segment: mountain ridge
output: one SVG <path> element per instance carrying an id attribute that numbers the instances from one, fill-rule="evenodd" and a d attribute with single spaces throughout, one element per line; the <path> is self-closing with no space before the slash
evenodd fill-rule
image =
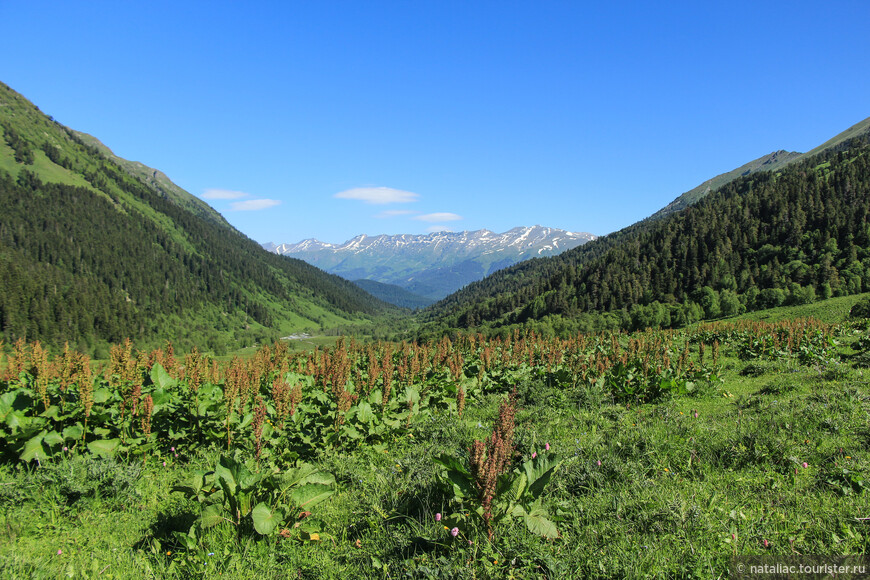
<path id="1" fill-rule="evenodd" d="M 311 238 L 292 244 L 262 244 L 269 251 L 304 260 L 331 273 L 350 279 L 367 279 L 398 286 L 418 295 L 432 299 L 440 299 L 459 288 L 503 268 L 529 258 L 554 255 L 596 238 L 593 234 L 537 226 L 519 226 L 502 233 L 495 233 L 488 229 L 420 234 L 374 235 L 360 234 L 341 244 L 334 244 Z"/>

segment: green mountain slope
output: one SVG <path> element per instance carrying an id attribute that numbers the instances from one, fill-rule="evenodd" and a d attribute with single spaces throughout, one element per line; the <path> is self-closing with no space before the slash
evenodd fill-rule
<path id="1" fill-rule="evenodd" d="M 244 344 L 299 330 L 356 323 L 391 308 L 347 281 L 302 262 L 270 254 L 180 193 L 153 186 L 69 129 L 52 120 L 7 86 L 0 84 L 0 205 L 4 208 L 0 215 L 0 332 L 7 343 L 20 337 L 60 346 L 66 340 L 84 349 L 130 337 L 140 341 L 190 338 L 220 347 Z"/>
<path id="2" fill-rule="evenodd" d="M 801 156 L 800 153 L 781 150 L 761 157 L 729 172 L 721 174 L 708 180 L 678 197 L 668 205 L 652 215 L 647 219 L 658 219 L 682 210 L 714 191 L 740 177 L 744 177 L 752 173 L 774 170 Z"/>
<path id="3" fill-rule="evenodd" d="M 686 192 L 647 219 L 658 219 L 686 208 L 710 193 L 724 186 L 738 178 L 762 171 L 773 171 L 817 154 L 829 149 L 835 149 L 853 138 L 866 133 L 870 130 L 870 116 L 868 118 L 856 124 L 806 153 L 790 152 L 780 150 L 761 157 L 729 172 L 721 174 Z"/>
<path id="4" fill-rule="evenodd" d="M 117 156 L 106 146 L 95 137 L 85 133 L 73 131 L 74 135 L 80 139 L 84 144 L 95 148 L 102 155 L 117 164 L 129 174 L 141 181 L 151 189 L 198 216 L 224 226 L 232 228 L 225 218 L 205 202 L 184 190 L 173 182 L 163 173 L 139 162 L 126 160 Z"/>
<path id="5" fill-rule="evenodd" d="M 805 156 L 772 172 L 756 172 L 734 180 L 685 210 L 657 220 L 647 220 L 553 258 L 531 261 L 508 269 L 472 285 L 431 307 L 425 312 L 429 325 L 424 332 L 437 333 L 451 327 L 541 325 L 545 329 L 592 330 L 605 327 L 677 326 L 696 320 L 788 303 L 801 303 L 824 297 L 870 290 L 870 133 L 864 131 L 814 156 Z"/>

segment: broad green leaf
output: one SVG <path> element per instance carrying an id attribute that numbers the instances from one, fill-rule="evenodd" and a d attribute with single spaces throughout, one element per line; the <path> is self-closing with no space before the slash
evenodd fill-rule
<path id="1" fill-rule="evenodd" d="M 560 536 L 558 530 L 554 523 L 545 517 L 545 512 L 540 509 L 533 509 L 531 513 L 528 513 L 523 516 L 525 523 L 530 532 L 549 539 L 556 539 Z"/>
<path id="2" fill-rule="evenodd" d="M 156 363 L 152 368 L 150 377 L 153 384 L 160 389 L 168 389 L 176 386 L 177 380 L 169 376 L 169 375 L 165 369 L 160 363 Z"/>
<path id="3" fill-rule="evenodd" d="M 5 418 L 6 414 L 11 411 L 13 407 L 13 403 L 17 395 L 17 392 L 6 392 L 0 396 L 0 418 Z"/>
<path id="4" fill-rule="evenodd" d="M 334 493 L 333 487 L 321 484 L 307 484 L 293 490 L 290 495 L 291 500 L 298 508 L 310 508 L 326 499 Z"/>
<path id="5" fill-rule="evenodd" d="M 88 443 L 88 448 L 92 454 L 105 457 L 112 457 L 117 451 L 122 440 L 116 438 L 114 439 L 106 439 L 96 440 Z"/>
<path id="6" fill-rule="evenodd" d="M 237 430 L 242 431 L 248 427 L 252 422 L 254 417 L 253 413 L 250 412 L 245 415 L 237 425 Z"/>
<path id="7" fill-rule="evenodd" d="M 207 506 L 202 510 L 200 517 L 200 522 L 203 528 L 209 528 L 215 526 L 221 522 L 229 519 L 226 512 L 222 506 L 215 504 Z"/>
<path id="8" fill-rule="evenodd" d="M 299 485 L 307 482 L 307 478 L 312 475 L 319 472 L 318 468 L 311 464 L 307 463 L 302 463 L 295 468 L 291 468 L 281 475 L 281 488 L 286 489 L 292 486 Z"/>
<path id="9" fill-rule="evenodd" d="M 240 492 L 238 495 L 239 517 L 244 517 L 251 512 L 252 497 L 251 493 Z"/>
<path id="10" fill-rule="evenodd" d="M 58 414 L 60 409 L 57 405 L 52 405 L 40 414 L 41 417 L 49 418 L 55 421 L 59 421 Z"/>
<path id="11" fill-rule="evenodd" d="M 226 465 L 224 460 L 229 459 L 222 456 L 218 464 L 215 468 L 215 479 L 224 489 L 227 495 L 235 495 L 237 487 L 237 482 L 234 474 L 230 468 Z"/>
<path id="12" fill-rule="evenodd" d="M 13 410 L 6 415 L 5 420 L 7 427 L 14 432 L 21 429 L 23 429 L 32 421 L 21 411 L 17 411 Z"/>
<path id="13" fill-rule="evenodd" d="M 527 476 L 523 473 L 514 473 L 510 480 L 510 486 L 507 491 L 507 497 L 510 502 L 518 502 L 522 496 L 526 489 L 527 483 Z"/>
<path id="14" fill-rule="evenodd" d="M 269 506 L 262 502 L 253 509 L 251 514 L 255 530 L 262 535 L 267 535 L 272 533 L 283 518 L 283 514 L 279 511 L 272 511 Z"/>
<path id="15" fill-rule="evenodd" d="M 204 487 L 206 478 L 207 472 L 200 470 L 195 470 L 191 475 L 189 481 L 191 488 L 195 494 L 199 492 Z"/>
<path id="16" fill-rule="evenodd" d="M 418 404 L 420 400 L 420 395 L 418 389 L 412 386 L 407 386 L 401 400 L 406 403 L 409 401 L 412 403 L 412 406 Z"/>
<path id="17" fill-rule="evenodd" d="M 316 471 L 307 475 L 301 480 L 299 481 L 299 485 L 313 483 L 311 484 L 334 485 L 335 483 L 335 478 L 333 474 L 323 471 Z"/>
<path id="18" fill-rule="evenodd" d="M 19 457 L 23 461 L 29 461 L 35 459 L 39 461 L 46 459 L 46 454 L 42 442 L 45 433 L 40 433 L 27 441 L 22 452 Z"/>
<path id="19" fill-rule="evenodd" d="M 57 431 L 52 431 L 47 433 L 43 439 L 44 443 L 50 446 L 55 445 L 63 444 L 64 439 Z"/>
<path id="20" fill-rule="evenodd" d="M 433 461 L 441 465 L 449 470 L 457 471 L 465 475 L 469 475 L 468 471 L 458 459 L 450 455 L 443 454 L 433 458 Z"/>
<path id="21" fill-rule="evenodd" d="M 562 460 L 559 456 L 553 455 L 541 455 L 535 459 L 524 462 L 523 467 L 525 473 L 528 480 L 528 491 L 534 498 L 538 498 L 549 481 L 555 469 L 561 464 Z"/>
<path id="22" fill-rule="evenodd" d="M 363 435 L 356 428 L 348 424 L 342 425 L 342 434 L 346 437 L 352 440 L 357 440 L 363 438 Z"/>
<path id="23" fill-rule="evenodd" d="M 251 472 L 246 466 L 241 465 L 237 472 L 237 480 L 239 489 L 245 491 L 253 490 L 261 481 L 263 477 L 262 474 Z"/>
<path id="24" fill-rule="evenodd" d="M 170 401 L 172 397 L 170 393 L 166 391 L 163 387 L 158 387 L 151 392 L 152 400 L 154 404 L 154 413 L 156 413 Z"/>
<path id="25" fill-rule="evenodd" d="M 104 403 L 110 399 L 112 394 L 107 388 L 103 387 L 98 389 L 94 390 L 92 398 L 94 403 L 99 404 Z"/>
<path id="26" fill-rule="evenodd" d="M 359 421 L 363 423 L 367 423 L 373 420 L 375 416 L 369 403 L 364 401 L 357 406 L 356 416 Z"/>
<path id="27" fill-rule="evenodd" d="M 82 424 L 77 424 L 65 428 L 62 433 L 64 439 L 78 440 L 82 438 L 84 431 Z"/>

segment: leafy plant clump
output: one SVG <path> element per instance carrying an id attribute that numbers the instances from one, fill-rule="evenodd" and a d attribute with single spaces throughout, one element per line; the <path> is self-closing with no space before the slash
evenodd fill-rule
<path id="1" fill-rule="evenodd" d="M 497 526 L 507 519 L 518 517 L 522 518 L 530 532 L 554 540 L 559 534 L 555 524 L 548 518 L 541 502 L 541 496 L 554 471 L 562 461 L 556 455 L 536 456 L 512 469 L 514 450 L 513 439 L 515 407 L 515 397 L 511 397 L 500 405 L 498 419 L 491 434 L 484 442 L 476 440 L 469 451 L 469 464 L 468 468 L 452 456 L 441 455 L 434 460 L 442 467 L 441 482 L 451 495 L 455 513 L 445 519 L 445 527 L 464 527 L 477 522 L 485 531 L 491 543 Z"/>
<path id="2" fill-rule="evenodd" d="M 253 471 L 242 462 L 227 455 L 221 455 L 213 471 L 194 471 L 188 485 L 173 486 L 173 491 L 180 492 L 200 504 L 200 513 L 186 537 L 180 536 L 187 543 L 193 543 L 201 531 L 222 524 L 229 524 L 235 527 L 239 536 L 254 532 L 262 536 L 270 535 L 280 529 L 282 536 L 318 540 L 324 523 L 311 515 L 310 509 L 334 494 L 335 478 L 310 464 L 299 462 L 293 467 L 282 472 L 277 470 Z"/>

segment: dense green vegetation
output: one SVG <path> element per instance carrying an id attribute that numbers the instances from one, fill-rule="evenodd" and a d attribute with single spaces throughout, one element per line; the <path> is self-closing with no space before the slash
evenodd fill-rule
<path id="1" fill-rule="evenodd" d="M 93 372 L 85 357 L 69 351 L 51 359 L 39 345 L 18 343 L 0 382 L 0 504 L 3 510 L 0 568 L 5 576 L 202 577 L 423 577 L 716 577 L 726 575 L 733 555 L 862 554 L 866 547 L 868 439 L 866 370 L 869 341 L 867 319 L 831 324 L 805 319 L 772 323 L 749 321 L 700 325 L 689 330 L 581 335 L 565 340 L 518 334 L 489 340 L 474 334 L 427 344 L 361 344 L 340 340 L 333 349 L 294 354 L 280 344 L 219 364 L 195 352 L 177 361 L 169 348 L 136 353 L 129 344 L 114 346 L 110 364 Z"/>
<path id="2" fill-rule="evenodd" d="M 389 307 L 344 279 L 326 274 L 304 262 L 275 256 L 217 220 L 204 218 L 184 204 L 136 178 L 65 128 L 53 122 L 5 86 L 0 86 L 0 123 L 3 139 L 0 149 L 0 227 L 0 331 L 7 343 L 23 337 L 57 348 L 69 341 L 81 351 L 107 355 L 107 344 L 131 337 L 141 344 L 180 339 L 184 351 L 197 343 L 217 352 L 277 337 L 295 330 L 327 328 L 358 321 L 386 311 Z"/>
<path id="3" fill-rule="evenodd" d="M 485 331 L 518 324 L 553 332 L 587 331 L 605 328 L 679 327 L 696 321 L 788 304 L 797 304 L 870 290 L 870 141 L 866 132 L 824 152 L 776 172 L 761 172 L 737 179 L 683 211 L 660 220 L 643 222 L 555 257 L 522 263 L 471 285 L 429 309 L 427 333 L 440 333 L 450 328 L 480 327 Z"/>

